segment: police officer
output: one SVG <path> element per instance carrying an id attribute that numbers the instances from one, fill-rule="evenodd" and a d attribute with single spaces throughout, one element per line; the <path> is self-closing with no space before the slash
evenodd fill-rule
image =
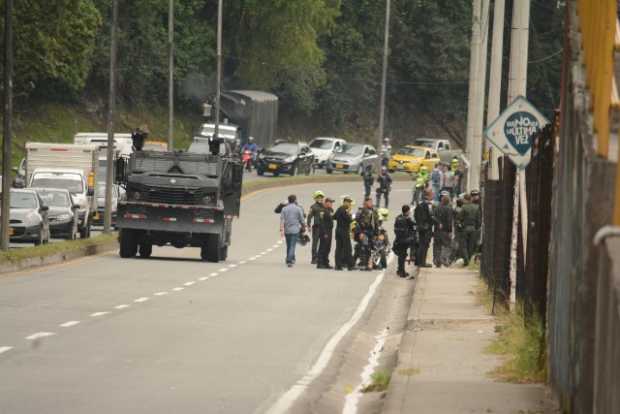
<path id="1" fill-rule="evenodd" d="M 359 217 L 356 216 L 358 236 L 358 240 L 360 244 L 359 253 L 362 270 L 370 270 L 371 268 L 369 261 L 370 259 L 370 253 L 372 246 L 372 242 L 377 232 L 379 219 L 377 213 L 373 207 L 373 201 L 371 197 L 367 197 L 364 202 L 363 208 L 359 212 Z"/>
<path id="2" fill-rule="evenodd" d="M 483 212 L 482 208 L 480 191 L 476 189 L 472 189 L 470 193 L 471 197 L 471 203 L 478 206 L 479 214 L 480 218 L 480 222 L 482 225 L 483 216 Z M 481 241 L 481 227 L 475 236 L 476 240 L 475 248 L 474 250 L 474 254 L 480 252 Z"/>
<path id="3" fill-rule="evenodd" d="M 138 128 L 133 131 L 131 135 L 132 143 L 132 147 L 133 151 L 143 151 L 144 144 L 148 137 L 149 131 L 147 126 L 144 125 Z"/>
<path id="4" fill-rule="evenodd" d="M 463 226 L 464 258 L 465 266 L 467 266 L 474 253 L 477 242 L 476 236 L 480 230 L 480 213 L 478 205 L 471 202 L 471 195 L 467 193 L 464 197 L 464 204 L 459 214 L 459 223 Z"/>
<path id="5" fill-rule="evenodd" d="M 397 275 L 404 278 L 410 276 L 405 270 L 405 264 L 408 250 L 410 249 L 415 239 L 415 227 L 412 219 L 411 218 L 411 210 L 409 205 L 403 205 L 401 214 L 396 218 L 394 226 L 395 238 L 393 246 L 393 250 L 398 258 L 398 262 Z"/>
<path id="6" fill-rule="evenodd" d="M 311 233 L 312 237 L 311 256 L 311 264 L 316 264 L 318 256 L 319 233 L 320 217 L 320 211 L 322 210 L 323 206 L 324 193 L 321 191 L 317 191 L 313 194 L 313 198 L 315 202 L 310 208 L 307 217 L 307 227 L 312 229 Z"/>
<path id="7" fill-rule="evenodd" d="M 333 210 L 333 200 L 328 197 L 324 199 L 323 205 L 319 213 L 320 220 L 319 223 L 319 243 L 317 263 L 317 269 L 330 269 L 334 268 L 329 264 L 329 256 L 331 249 L 333 229 L 333 216 L 332 218 Z"/>
<path id="8" fill-rule="evenodd" d="M 353 261 L 351 241 L 351 224 L 353 220 L 351 211 L 353 200 L 350 196 L 345 196 L 343 199 L 343 203 L 336 211 L 334 215 L 334 219 L 336 222 L 336 233 L 335 266 L 335 270 L 341 270 L 345 267 L 349 270 L 353 270 Z"/>
<path id="9" fill-rule="evenodd" d="M 372 187 L 374 183 L 374 179 L 372 171 L 372 167 L 371 165 L 367 165 L 363 171 L 362 174 L 364 186 L 364 198 L 366 198 L 370 196 Z"/>
<path id="10" fill-rule="evenodd" d="M 451 241 L 453 228 L 454 212 L 450 204 L 450 200 L 451 194 L 447 191 L 441 191 L 440 205 L 435 210 L 435 228 L 433 246 L 433 260 L 435 267 L 449 266 Z"/>
<path id="11" fill-rule="evenodd" d="M 428 251 L 432 237 L 433 227 L 435 222 L 432 210 L 432 191 L 426 190 L 423 195 L 422 200 L 415 208 L 414 215 L 418 233 L 419 243 L 416 253 L 416 260 L 415 262 L 418 267 L 432 267 L 426 262 Z"/>
<path id="12" fill-rule="evenodd" d="M 388 172 L 386 167 L 382 167 L 381 172 L 377 179 L 379 185 L 376 190 L 376 208 L 380 208 L 381 196 L 383 195 L 385 202 L 385 208 L 389 208 L 389 194 L 391 190 L 392 179 Z"/>

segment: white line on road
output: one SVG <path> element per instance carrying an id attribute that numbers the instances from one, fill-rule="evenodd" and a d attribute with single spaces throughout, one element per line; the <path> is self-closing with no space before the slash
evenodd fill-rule
<path id="1" fill-rule="evenodd" d="M 115 306 L 115 310 L 116 309 L 120 310 L 128 308 L 131 306 L 128 304 L 123 304 Z"/>
<path id="2" fill-rule="evenodd" d="M 377 276 L 362 299 L 350 320 L 345 323 L 330 339 L 323 349 L 315 363 L 305 375 L 296 382 L 287 392 L 283 394 L 267 412 L 269 414 L 279 414 L 288 412 L 292 405 L 297 399 L 322 372 L 327 366 L 335 350 L 339 343 L 357 323 L 361 319 L 371 300 L 375 294 L 385 275 L 385 271 L 381 271 Z M 393 254 L 390 254 L 390 262 L 393 258 Z"/>
<path id="3" fill-rule="evenodd" d="M 191 281 L 184 283 L 184 286 L 191 286 L 195 284 L 195 281 Z"/>
<path id="4" fill-rule="evenodd" d="M 248 262 L 244 260 L 244 261 L 239 262 L 239 265 L 244 265 Z"/>
<path id="5" fill-rule="evenodd" d="M 218 270 L 220 271 L 218 272 L 223 273 L 228 271 L 228 268 L 222 268 Z"/>
<path id="6" fill-rule="evenodd" d="M 135 299 L 134 302 L 137 303 L 142 303 L 147 301 L 150 299 L 147 297 L 142 297 Z"/>
<path id="7" fill-rule="evenodd" d="M 208 276 L 213 277 L 215 277 L 219 274 L 216 272 L 212 273 Z"/>
<path id="8" fill-rule="evenodd" d="M 228 267 L 232 269 L 236 268 L 238 266 L 235 264 L 230 264 Z"/>
<path id="9" fill-rule="evenodd" d="M 61 324 L 58 326 L 65 328 L 72 327 L 79 324 L 81 322 L 79 321 L 68 321 L 66 322 Z"/>
<path id="10" fill-rule="evenodd" d="M 209 277 L 207 276 L 203 277 L 202 277 L 197 280 L 201 281 L 205 281 L 209 279 Z"/>
<path id="11" fill-rule="evenodd" d="M 172 289 L 172 290 L 176 292 L 184 290 L 184 288 L 182 287 L 176 287 Z"/>
<path id="12" fill-rule="evenodd" d="M 102 311 L 100 312 L 95 312 L 90 314 L 91 317 L 98 317 L 106 315 L 110 313 L 111 312 L 106 311 Z"/>
<path id="13" fill-rule="evenodd" d="M 26 337 L 25 339 L 30 340 L 34 340 L 55 335 L 55 333 L 51 332 L 37 332 Z"/>
<path id="14" fill-rule="evenodd" d="M 273 248 L 270 248 L 265 251 L 267 252 L 272 252 L 273 250 Z"/>
<path id="15" fill-rule="evenodd" d="M 168 294 L 168 292 L 166 291 L 160 291 L 162 292 L 158 292 L 154 293 L 154 296 L 163 296 Z"/>
<path id="16" fill-rule="evenodd" d="M 4 353 L 12 349 L 14 347 L 8 346 L 0 346 L 0 354 Z"/>

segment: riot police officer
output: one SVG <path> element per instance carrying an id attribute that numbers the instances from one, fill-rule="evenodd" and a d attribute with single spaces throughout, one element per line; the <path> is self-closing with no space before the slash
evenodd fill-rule
<path id="1" fill-rule="evenodd" d="M 398 258 L 398 262 L 397 275 L 404 278 L 409 276 L 405 269 L 405 264 L 408 250 L 410 250 L 415 240 L 415 226 L 413 221 L 411 218 L 411 213 L 409 205 L 403 205 L 402 210 L 402 214 L 396 218 L 394 226 L 395 238 L 393 246 L 393 250 Z"/>
<path id="2" fill-rule="evenodd" d="M 331 250 L 333 227 L 333 208 L 332 210 L 333 200 L 329 197 L 324 200 L 323 205 L 319 213 L 320 218 L 319 231 L 319 245 L 317 263 L 317 269 L 332 269 L 332 267 L 329 263 L 329 254 Z"/>
<path id="3" fill-rule="evenodd" d="M 415 220 L 418 232 L 419 244 L 416 253 L 416 265 L 419 267 L 432 267 L 426 262 L 428 251 L 432 237 L 433 227 L 435 223 L 432 211 L 432 191 L 426 190 L 423 194 L 422 200 L 416 207 L 414 213 Z"/>
<path id="4" fill-rule="evenodd" d="M 335 266 L 335 270 L 341 270 L 345 267 L 349 270 L 353 270 L 353 262 L 351 240 L 351 224 L 353 220 L 351 212 L 351 208 L 354 200 L 349 196 L 345 196 L 343 199 L 343 203 L 336 211 L 334 215 L 334 219 L 336 222 L 336 233 Z"/>
<path id="5" fill-rule="evenodd" d="M 316 264 L 318 256 L 319 233 L 320 217 L 320 211 L 322 210 L 323 206 L 324 193 L 321 191 L 317 191 L 313 194 L 313 198 L 315 202 L 309 209 L 307 217 L 307 227 L 311 229 L 312 240 L 311 251 L 311 264 Z"/>

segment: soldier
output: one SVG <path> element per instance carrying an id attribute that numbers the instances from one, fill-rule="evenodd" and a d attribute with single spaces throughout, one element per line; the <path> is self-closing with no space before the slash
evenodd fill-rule
<path id="1" fill-rule="evenodd" d="M 458 221 L 463 227 L 464 261 L 465 266 L 468 266 L 470 260 L 474 253 L 476 244 L 477 243 L 476 236 L 480 230 L 480 214 L 478 205 L 471 203 L 471 194 L 466 194 L 464 197 L 464 204 L 459 214 Z"/>
<path id="2" fill-rule="evenodd" d="M 433 259 L 435 267 L 449 266 L 450 258 L 451 239 L 453 227 L 454 213 L 450 203 L 450 193 L 446 191 L 441 192 L 440 206 L 435 209 L 435 227 L 433 247 Z"/>
<path id="3" fill-rule="evenodd" d="M 382 167 L 381 172 L 377 179 L 379 185 L 376 190 L 376 208 L 380 208 L 381 196 L 382 194 L 385 200 L 385 208 L 389 208 L 389 194 L 391 190 L 392 179 L 388 172 L 386 167 Z"/>
<path id="4" fill-rule="evenodd" d="M 329 264 L 329 254 L 331 250 L 333 227 L 333 219 L 332 215 L 333 211 L 332 207 L 333 205 L 333 200 L 329 197 L 324 200 L 323 205 L 319 213 L 320 218 L 319 231 L 319 245 L 317 263 L 317 269 L 330 269 L 334 268 Z"/>
<path id="5" fill-rule="evenodd" d="M 409 275 L 405 270 L 405 264 L 408 250 L 410 249 L 415 239 L 415 229 L 413 221 L 411 218 L 411 213 L 409 205 L 403 205 L 402 210 L 402 214 L 397 217 L 395 221 L 394 228 L 395 238 L 393 248 L 394 253 L 398 256 L 398 262 L 397 275 L 404 278 L 409 277 Z"/>
<path id="6" fill-rule="evenodd" d="M 415 220 L 418 232 L 419 244 L 416 253 L 416 265 L 419 267 L 432 267 L 426 261 L 429 247 L 432 237 L 432 232 L 434 224 L 435 223 L 432 211 L 432 191 L 426 190 L 423 196 L 422 202 L 417 205 L 414 212 Z"/>
<path id="7" fill-rule="evenodd" d="M 311 264 L 316 264 L 318 256 L 319 232 L 320 218 L 319 214 L 323 207 L 324 192 L 320 191 L 316 191 L 313 195 L 313 198 L 315 202 L 310 208 L 307 217 L 307 227 L 312 229 L 311 233 L 312 237 L 311 256 Z"/>
<path id="8" fill-rule="evenodd" d="M 335 270 L 341 270 L 345 267 L 349 270 L 353 270 L 353 262 L 351 240 L 351 224 L 353 220 L 351 211 L 353 200 L 350 196 L 345 196 L 343 199 L 343 203 L 336 211 L 334 215 L 334 219 L 337 223 L 336 230 L 335 268 Z"/>
<path id="9" fill-rule="evenodd" d="M 359 250 L 359 254 L 362 270 L 370 270 L 370 253 L 372 246 L 372 241 L 376 234 L 378 227 L 378 217 L 377 213 L 373 207 L 373 202 L 371 197 L 367 197 L 364 202 L 364 206 L 359 212 L 359 217 L 356 217 L 357 225 L 357 238 L 360 244 Z"/>
<path id="10" fill-rule="evenodd" d="M 370 197 L 372 186 L 374 183 L 374 178 L 372 172 L 372 167 L 371 165 L 367 165 L 362 173 L 363 180 L 364 186 L 364 198 Z"/>

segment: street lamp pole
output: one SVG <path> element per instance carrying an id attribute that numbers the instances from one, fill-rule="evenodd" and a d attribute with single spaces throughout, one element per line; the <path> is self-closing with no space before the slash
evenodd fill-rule
<path id="1" fill-rule="evenodd" d="M 112 211 L 112 193 L 114 165 L 113 161 L 115 144 L 114 137 L 114 121 L 116 97 L 116 62 L 117 40 L 118 2 L 118 0 L 113 0 L 112 5 L 111 39 L 110 52 L 110 65 L 109 96 L 107 122 L 107 133 L 106 178 L 105 197 L 104 220 L 104 233 L 108 233 L 111 231 Z"/>
<path id="2" fill-rule="evenodd" d="M 377 150 L 381 150 L 382 142 L 384 137 L 385 119 L 386 93 L 389 50 L 390 19 L 391 7 L 391 0 L 386 0 L 386 13 L 385 17 L 384 40 L 382 75 L 381 93 L 380 102 L 379 126 L 377 141 Z"/>
<path id="3" fill-rule="evenodd" d="M 168 97 L 169 114 L 168 115 L 168 151 L 173 151 L 174 149 L 173 135 L 174 131 L 174 0 L 169 0 L 168 30 L 169 74 Z"/>
<path id="4" fill-rule="evenodd" d="M 221 111 L 221 93 L 222 71 L 222 36 L 223 4 L 223 0 L 218 0 L 218 12 L 217 35 L 217 63 L 216 86 L 215 109 L 215 125 L 213 139 L 219 139 L 220 109 Z"/>
<path id="5" fill-rule="evenodd" d="M 0 249 L 5 251 L 9 249 L 10 235 L 9 237 L 10 219 L 10 199 L 11 155 L 13 95 L 12 93 L 13 57 L 13 39 L 12 26 L 13 0 L 5 0 L 5 43 L 4 66 L 4 111 L 3 134 L 2 187 L 2 191 L 3 195 L 1 205 L 1 232 Z"/>

